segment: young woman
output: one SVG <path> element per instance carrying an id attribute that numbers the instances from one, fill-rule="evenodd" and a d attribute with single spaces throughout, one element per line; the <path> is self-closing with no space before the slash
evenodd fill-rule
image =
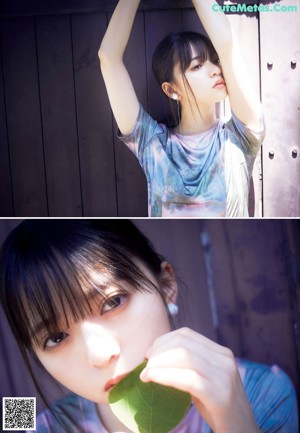
<path id="1" fill-rule="evenodd" d="M 260 102 L 239 51 L 236 40 L 226 16 L 213 10 L 214 0 L 192 0 L 195 8 L 210 40 L 196 33 L 189 32 L 172 34 L 166 37 L 156 49 L 153 60 L 154 73 L 165 94 L 175 106 L 174 111 L 178 113 L 177 125 L 174 129 L 158 123 L 147 114 L 139 102 L 132 83 L 123 61 L 123 57 L 140 0 L 119 0 L 99 50 L 100 63 L 112 110 L 120 131 L 120 137 L 136 155 L 147 177 L 148 189 L 148 216 L 244 217 L 248 215 L 248 194 L 253 165 L 264 135 L 264 127 Z M 218 121 L 215 111 L 215 104 L 224 99 L 228 94 L 233 117 L 227 122 Z"/>
<path id="2" fill-rule="evenodd" d="M 133 224 L 125 220 L 29 220 L 21 223 L 8 237 L 2 249 L 0 261 L 0 300 L 28 366 L 28 351 L 59 382 L 73 392 L 38 416 L 37 433 L 112 433 L 129 431 L 115 417 L 108 404 L 108 392 L 119 380 L 147 357 L 149 363 L 141 375 L 142 381 L 152 381 L 191 393 L 193 403 L 185 417 L 173 432 L 180 433 L 276 433 L 297 433 L 297 413 L 295 392 L 289 379 L 280 369 L 235 359 L 230 350 L 187 328 L 173 329 L 171 318 L 178 294 L 178 290 L 172 266 L 154 251 L 149 242 Z"/>

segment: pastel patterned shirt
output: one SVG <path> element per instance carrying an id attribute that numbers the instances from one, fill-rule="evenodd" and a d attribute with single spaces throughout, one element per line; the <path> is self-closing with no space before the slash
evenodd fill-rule
<path id="1" fill-rule="evenodd" d="M 248 400 L 251 406 L 258 425 L 262 433 L 298 433 L 298 417 L 296 393 L 288 376 L 277 366 L 270 367 L 244 360 L 237 359 L 238 366 Z M 108 433 L 101 421 L 98 413 L 96 404 L 72 394 L 53 404 L 51 413 L 49 409 L 42 412 L 37 418 L 36 433 Z M 201 417 L 196 408 L 192 405 L 188 413 L 172 433 L 212 433 L 211 429 Z M 64 427 L 58 421 L 53 413 L 60 419 Z"/>
<path id="2" fill-rule="evenodd" d="M 148 195 L 148 215 L 152 217 L 248 217 L 248 201 L 249 187 L 255 158 L 260 148 L 265 132 L 263 120 L 260 133 L 256 133 L 247 127 L 233 114 L 231 119 L 226 122 L 220 121 L 208 131 L 194 135 L 182 135 L 177 133 L 156 121 L 140 106 L 139 115 L 133 130 L 128 136 L 118 136 L 137 157 L 147 179 Z"/>

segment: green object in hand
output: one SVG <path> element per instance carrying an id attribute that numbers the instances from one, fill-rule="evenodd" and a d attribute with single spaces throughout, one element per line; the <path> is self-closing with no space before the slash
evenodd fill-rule
<path id="1" fill-rule="evenodd" d="M 187 412 L 191 404 L 191 394 L 166 386 L 151 382 L 145 383 L 141 381 L 139 377 L 147 362 L 147 360 L 133 370 L 112 389 L 109 394 L 109 403 L 113 412 L 123 424 L 135 433 L 166 433 L 172 431 L 183 418 Z"/>

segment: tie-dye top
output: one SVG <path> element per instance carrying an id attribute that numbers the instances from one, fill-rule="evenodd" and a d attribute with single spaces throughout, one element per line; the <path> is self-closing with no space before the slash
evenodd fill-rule
<path id="1" fill-rule="evenodd" d="M 250 181 L 254 162 L 264 137 L 265 130 L 263 120 L 260 133 L 256 133 L 247 127 L 233 114 L 230 120 L 226 122 L 220 121 L 209 130 L 195 135 L 181 135 L 154 120 L 140 105 L 139 115 L 133 130 L 128 136 L 118 136 L 131 150 L 137 157 L 146 176 L 148 189 L 148 214 L 152 217 L 248 217 L 248 198 Z"/>
<path id="2" fill-rule="evenodd" d="M 296 394 L 293 386 L 290 380 L 284 372 L 276 366 L 270 367 L 244 360 L 237 360 L 240 373 L 246 394 L 251 406 L 258 425 L 262 433 L 298 433 L 298 416 Z M 100 421 L 96 404 L 82 398 L 73 393 L 54 404 L 52 408 L 65 427 L 62 426 L 48 409 L 37 416 L 36 433 L 109 433 Z M 211 429 L 201 417 L 196 408 L 192 405 L 188 413 L 172 433 L 212 433 Z"/>

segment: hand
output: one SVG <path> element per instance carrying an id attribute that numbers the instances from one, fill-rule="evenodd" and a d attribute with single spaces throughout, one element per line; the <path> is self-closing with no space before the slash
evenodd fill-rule
<path id="1" fill-rule="evenodd" d="M 233 353 L 228 349 L 187 328 L 182 328 L 159 337 L 149 349 L 146 355 L 148 362 L 147 366 L 141 374 L 141 380 L 146 382 L 151 381 L 176 388 L 191 393 L 194 404 L 198 411 L 215 433 L 259 433 L 259 429 L 256 423 L 249 403 L 245 394 Z"/>

